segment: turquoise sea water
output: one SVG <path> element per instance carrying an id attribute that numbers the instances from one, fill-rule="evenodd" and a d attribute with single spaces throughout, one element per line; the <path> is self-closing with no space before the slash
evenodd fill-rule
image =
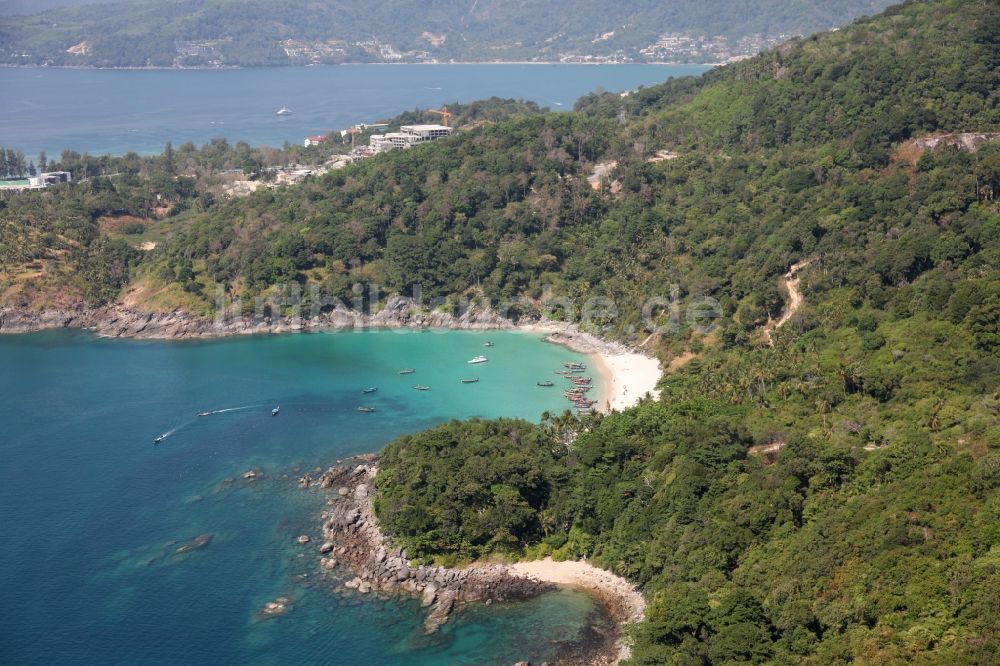
<path id="1" fill-rule="evenodd" d="M 433 637 L 421 635 L 423 615 L 416 602 L 383 600 L 335 592 L 318 580 L 316 543 L 303 547 L 294 542 L 299 533 L 317 536 L 322 493 L 297 489 L 297 474 L 350 455 L 379 449 L 394 437 L 454 418 L 508 415 L 537 420 L 544 409 L 562 410 L 560 390 L 535 387 L 563 362 L 582 358 L 524 333 L 378 332 L 288 335 L 203 342 L 159 342 L 99 339 L 82 332 L 55 331 L 0 339 L 0 399 L 5 411 L 0 444 L 0 517 L 5 541 L 0 551 L 0 664 L 63 664 L 509 664 L 521 659 L 549 660 L 567 643 L 584 639 L 603 622 L 590 597 L 562 590 L 526 603 L 468 607 Z M 284 617 L 260 621 L 255 616 L 264 603 L 282 594 L 293 599 L 293 610 Z M 208 547 L 177 556 L 177 547 L 200 534 L 213 535 Z M 265 472 L 262 480 L 245 482 L 241 474 L 252 467 Z M 490 362 L 470 367 L 465 361 L 483 352 Z M 198 418 L 198 412 L 224 408 L 245 408 Z M 460 385 L 461 377 L 480 376 L 479 384 Z M 374 415 L 356 412 L 358 405 L 376 406 Z M 154 448 L 152 438 L 164 432 L 173 433 Z M 362 396 L 365 386 L 378 386 L 376 395 Z M 397 375 L 403 366 L 417 369 L 414 375 Z M 426 393 L 411 389 L 417 383 L 433 387 Z M 280 404 L 280 415 L 271 418 L 269 409 Z M 497 346 L 483 349 L 486 338 Z"/>
<path id="2" fill-rule="evenodd" d="M 703 73 L 705 65 L 349 65 L 341 66 L 226 70 L 169 70 L 135 71 L 0 68 L 0 146 L 20 149 L 33 158 L 42 149 L 54 158 L 67 148 L 92 154 L 159 153 L 168 140 L 176 146 L 188 140 L 201 145 L 216 137 L 259 145 L 281 146 L 285 141 L 300 144 L 304 137 L 390 117 L 412 108 L 434 108 L 454 101 L 464 102 L 496 96 L 528 99 L 555 111 L 569 109 L 578 98 L 600 87 L 617 92 L 660 83 L 671 77 Z M 274 113 L 286 105 L 294 114 L 280 118 Z"/>

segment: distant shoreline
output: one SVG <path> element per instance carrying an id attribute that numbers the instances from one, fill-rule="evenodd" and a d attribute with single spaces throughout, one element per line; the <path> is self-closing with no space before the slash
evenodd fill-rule
<path id="1" fill-rule="evenodd" d="M 114 66 L 74 65 L 0 64 L 0 69 L 43 69 L 66 70 L 110 71 L 222 71 L 268 69 L 289 69 L 385 66 L 412 66 L 529 65 L 590 66 L 683 66 L 715 68 L 727 63 L 649 62 L 620 63 L 616 62 L 576 62 L 546 61 L 450 61 L 446 62 L 352 62 L 310 65 L 306 64 L 268 65 L 187 66 L 183 67 L 157 66 Z"/>

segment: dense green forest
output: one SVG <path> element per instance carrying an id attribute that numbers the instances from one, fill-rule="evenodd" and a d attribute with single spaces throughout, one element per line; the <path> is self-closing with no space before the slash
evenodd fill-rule
<path id="1" fill-rule="evenodd" d="M 168 283 L 160 301 L 149 298 L 139 305 L 149 309 L 182 307 L 203 314 L 209 305 L 204 284 L 195 280 L 194 267 L 203 268 L 204 262 L 185 251 L 157 261 L 158 253 L 139 251 L 143 245 L 184 242 L 186 225 L 207 211 L 220 209 L 231 196 L 231 186 L 242 181 L 273 186 L 278 168 L 304 164 L 322 168 L 324 163 L 350 152 L 352 142 L 335 131 L 326 143 L 308 148 L 288 145 L 281 149 L 252 147 L 243 141 L 232 145 L 220 137 L 199 148 L 189 142 L 176 147 L 169 144 L 160 156 L 93 156 L 66 150 L 54 161 L 40 154 L 40 168 L 70 171 L 73 182 L 41 191 L 14 193 L 0 191 L 0 306 L 62 307 L 81 302 L 96 306 L 117 300 L 121 289 L 144 272 Z M 449 104 L 453 122 L 469 129 L 515 116 L 524 117 L 543 113 L 536 103 L 510 99 L 493 98 L 465 104 Z M 31 164 L 18 149 L 0 149 L 0 174 L 30 173 Z M 387 120 L 391 130 L 402 124 L 434 122 L 438 116 L 414 109 Z M 370 129 L 356 136 L 357 143 L 366 144 Z"/>
<path id="2" fill-rule="evenodd" d="M 628 97 L 593 95 L 578 106 L 588 123 L 633 118 L 605 154 L 618 157 L 622 191 L 578 235 L 561 276 L 569 290 L 579 278 L 570 266 L 596 271 L 587 290 L 624 295 L 637 282 L 647 287 L 669 280 L 719 296 L 728 317 L 712 336 L 685 338 L 696 358 L 663 378 L 661 400 L 604 418 L 550 417 L 540 426 L 508 421 L 454 423 L 396 441 L 383 452 L 376 511 L 415 557 L 453 562 L 493 554 L 589 558 L 640 583 L 651 606 L 635 634 L 634 663 L 991 663 L 998 650 L 1000 567 L 1000 212 L 994 194 L 1000 186 L 1000 145 L 993 139 L 973 152 L 947 145 L 927 151 L 913 137 L 955 131 L 996 132 L 1000 23 L 983 2 L 911 3 L 887 15 L 702 78 L 675 82 Z M 776 279 L 791 263 L 804 259 L 805 306 L 768 346 L 755 333 L 784 302 Z M 665 147 L 681 157 L 652 164 L 641 158 Z"/>
<path id="3" fill-rule="evenodd" d="M 91 304 L 120 302 L 127 288 L 131 306 L 211 313 L 210 287 L 218 281 L 234 296 L 266 295 L 288 280 L 348 299 L 356 283 L 376 282 L 388 293 L 421 285 L 425 295 L 501 300 L 519 295 L 523 315 L 539 315 L 547 294 L 573 301 L 601 295 L 616 303 L 616 315 L 589 323 L 597 333 L 635 343 L 646 340 L 641 304 L 651 295 L 712 296 L 723 315 L 709 334 L 677 326 L 651 338 L 647 347 L 674 365 L 661 382 L 662 398 L 609 416 L 548 415 L 539 426 L 512 420 L 456 422 L 390 443 L 381 458 L 376 511 L 415 558 L 456 562 L 486 555 L 586 557 L 641 584 L 650 606 L 635 634 L 634 663 L 990 663 L 1000 651 L 1000 216 L 1000 15 L 985 0 L 932 0 L 905 4 L 841 30 L 794 42 L 748 61 L 630 94 L 590 94 L 571 113 L 551 114 L 507 104 L 466 113 L 455 136 L 406 151 L 385 154 L 292 187 L 262 190 L 243 198 L 206 198 L 202 151 L 174 150 L 136 166 L 131 180 L 99 178 L 0 201 L 3 304 L 38 307 L 53 288 Z M 127 195 L 168 198 L 166 212 L 149 225 L 158 246 L 142 253 L 128 234 L 106 228 Z M 760 332 L 785 306 L 781 275 L 799 261 L 805 305 L 767 342 Z M 597 190 L 585 181 L 597 162 L 617 162 Z M 248 168 L 227 146 L 219 168 Z M 48 287 L 31 271 L 34 264 L 50 266 Z M 84 169 L 96 159 L 67 155 L 63 159 Z"/>
<path id="4" fill-rule="evenodd" d="M 229 65 L 281 65 L 304 60 L 301 55 L 288 55 L 280 43 L 286 39 L 314 43 L 339 41 L 315 56 L 324 62 L 379 61 L 386 55 L 365 42 L 377 41 L 399 52 L 421 51 L 438 60 L 555 60 L 563 53 L 639 56 L 638 50 L 656 41 L 665 31 L 736 38 L 757 34 L 773 36 L 809 33 L 838 26 L 856 17 L 877 12 L 889 4 L 889 0 L 838 0 L 826 3 L 791 0 L 759 2 L 720 0 L 632 0 L 611 4 L 589 0 L 525 0 L 511 1 L 481 0 L 461 9 L 451 2 L 404 0 L 386 3 L 338 2 L 331 0 L 303 3 L 290 0 L 175 0 L 167 3 L 161 0 L 65 8 L 31 16 L 6 18 L 0 26 L 0 61 L 10 64 L 34 64 L 120 66 Z M 209 42 L 208 47 L 180 52 L 180 44 Z M 74 54 L 66 50 L 86 42 L 86 48 Z"/>

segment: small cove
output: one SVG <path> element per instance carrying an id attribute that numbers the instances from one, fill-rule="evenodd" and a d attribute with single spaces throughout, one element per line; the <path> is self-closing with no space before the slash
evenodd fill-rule
<path id="1" fill-rule="evenodd" d="M 190 342 L 99 339 L 79 331 L 51 331 L 0 338 L 0 394 L 8 408 L 8 422 L 0 446 L 0 513 L 11 547 L 0 552 L 0 577 L 7 596 L 0 613 L 5 629 L 0 661 L 19 663 L 327 663 L 333 654 L 340 662 L 376 664 L 495 663 L 550 659 L 602 621 L 590 596 L 562 590 L 522 604 L 466 608 L 432 638 L 421 635 L 422 615 L 417 603 L 333 593 L 315 580 L 316 550 L 296 544 L 296 535 L 314 533 L 324 495 L 297 489 L 297 474 L 361 452 L 377 450 L 394 437 L 454 418 L 516 416 L 537 420 L 543 410 L 563 408 L 561 393 L 534 386 L 564 362 L 584 358 L 529 334 L 392 331 L 287 335 Z M 293 599 L 288 615 L 262 621 L 256 615 L 264 603 L 283 594 Z M 458 381 L 471 371 L 465 361 L 482 352 L 491 360 L 474 368 L 481 381 L 471 385 Z M 199 535 L 212 535 L 207 546 L 177 553 Z M 241 476 L 252 467 L 264 476 L 251 482 Z M 201 411 L 246 407 L 201 418 Z M 359 404 L 374 404 L 375 413 L 358 413 Z M 156 448 L 152 437 L 173 430 Z M 432 387 L 424 393 L 411 389 L 418 382 Z M 402 367 L 414 367 L 414 375 L 397 375 Z M 362 395 L 366 386 L 378 386 L 377 394 Z M 270 407 L 281 404 L 281 413 L 271 418 Z"/>

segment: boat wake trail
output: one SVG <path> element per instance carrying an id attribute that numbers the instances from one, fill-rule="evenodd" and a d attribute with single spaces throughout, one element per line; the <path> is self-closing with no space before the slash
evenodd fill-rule
<path id="1" fill-rule="evenodd" d="M 217 414 L 246 410 L 265 407 L 265 404 L 254 404 L 235 407 L 218 409 L 199 413 L 197 417 L 205 417 Z M 159 444 L 180 430 L 195 423 L 198 419 L 190 419 L 159 435 L 153 440 L 154 444 Z"/>
<path id="2" fill-rule="evenodd" d="M 154 445 L 158 444 L 162 442 L 178 431 L 182 426 L 177 426 L 169 430 L 156 437 L 153 441 Z"/>
<path id="3" fill-rule="evenodd" d="M 202 413 L 198 416 L 207 416 L 211 415 L 244 410 L 264 407 L 266 405 L 260 404 L 253 405 L 249 405 L 230 408 L 226 408 L 208 411 Z"/>

